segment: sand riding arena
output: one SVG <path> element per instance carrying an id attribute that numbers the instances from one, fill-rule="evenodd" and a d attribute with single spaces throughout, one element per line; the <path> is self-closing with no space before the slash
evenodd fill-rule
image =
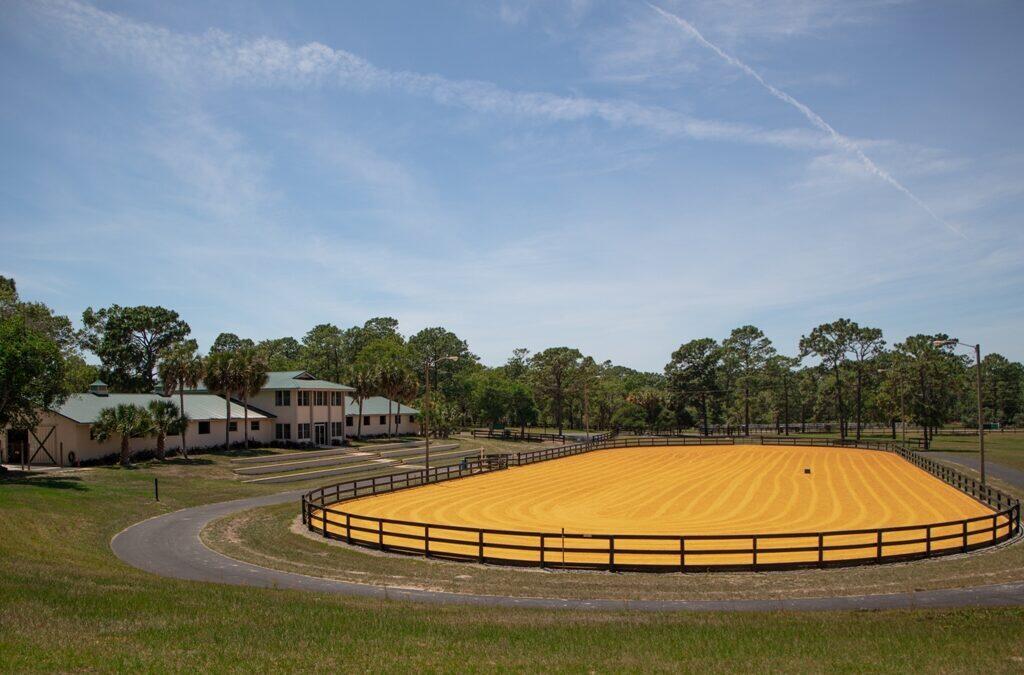
<path id="1" fill-rule="evenodd" d="M 965 552 L 997 543 L 1019 534 L 1020 502 L 1001 492 L 895 444 L 792 439 L 604 438 L 589 442 L 480 460 L 329 486 L 303 496 L 303 519 L 310 530 L 332 539 L 392 552 L 485 563 L 562 568 L 659 571 L 765 569 L 874 563 Z"/>

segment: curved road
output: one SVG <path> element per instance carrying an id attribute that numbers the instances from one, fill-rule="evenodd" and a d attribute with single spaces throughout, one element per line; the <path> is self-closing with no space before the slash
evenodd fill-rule
<path id="1" fill-rule="evenodd" d="M 270 569 L 232 559 L 208 548 L 200 541 L 200 531 L 213 520 L 244 510 L 298 500 L 304 489 L 276 494 L 218 503 L 185 509 L 137 523 L 116 535 L 111 542 L 112 551 L 123 561 L 145 571 L 171 578 L 266 588 L 290 589 L 344 594 L 395 600 L 511 607 L 657 611 L 763 611 L 786 610 L 845 610 L 1013 606 L 1024 605 L 1024 582 L 963 589 L 936 590 L 879 595 L 785 599 L 701 601 L 671 600 L 586 600 L 508 597 L 393 588 L 320 578 Z"/>

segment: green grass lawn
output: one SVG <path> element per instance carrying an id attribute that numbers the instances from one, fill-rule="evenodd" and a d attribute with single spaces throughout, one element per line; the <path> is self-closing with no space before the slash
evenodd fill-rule
<path id="1" fill-rule="evenodd" d="M 1019 672 L 1024 665 L 1024 609 L 896 612 L 729 614 L 636 614 L 428 606 L 285 591 L 242 588 L 161 579 L 122 564 L 109 550 L 109 538 L 127 525 L 180 507 L 279 490 L 232 481 L 223 457 L 199 454 L 192 462 L 147 463 L 130 470 L 106 466 L 62 476 L 0 479 L 0 663 L 4 672 L 43 671 L 303 671 L 400 670 L 454 671 L 513 670 L 589 671 L 656 670 L 722 671 L 780 669 L 806 671 L 966 671 Z M 161 503 L 152 501 L 152 478 L 160 477 Z"/>

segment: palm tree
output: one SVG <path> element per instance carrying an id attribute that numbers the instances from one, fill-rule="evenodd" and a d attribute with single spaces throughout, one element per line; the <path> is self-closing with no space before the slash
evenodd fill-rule
<path id="1" fill-rule="evenodd" d="M 401 409 L 401 404 L 403 400 L 411 400 L 419 393 L 419 379 L 409 370 L 409 376 L 402 385 L 396 392 L 396 400 L 399 404 L 398 413 Z M 396 423 L 396 434 L 398 434 L 398 426 Z"/>
<path id="2" fill-rule="evenodd" d="M 225 438 L 224 451 L 230 450 L 231 396 L 241 389 L 237 354 L 230 352 L 220 352 L 209 355 L 205 361 L 205 376 L 204 381 L 208 390 L 223 397 L 226 405 Z"/>
<path id="3" fill-rule="evenodd" d="M 358 409 L 357 438 L 362 440 L 363 404 L 366 397 L 372 395 L 375 385 L 375 379 L 373 370 L 364 364 L 356 364 L 351 371 L 350 383 L 354 390 L 351 394 L 358 400 Z"/>
<path id="4" fill-rule="evenodd" d="M 177 405 L 170 400 L 151 400 L 147 408 L 152 424 L 152 430 L 156 435 L 156 458 L 162 462 L 165 458 L 165 440 L 167 436 L 179 433 L 181 426 L 187 426 L 188 419 L 186 415 L 180 411 Z"/>
<path id="5" fill-rule="evenodd" d="M 266 358 L 263 353 L 252 349 L 247 349 L 238 353 L 237 360 L 239 379 L 239 387 L 238 391 L 241 396 L 244 407 L 244 425 L 245 449 L 249 450 L 249 421 L 248 417 L 249 409 L 248 401 L 250 396 L 258 394 L 268 380 L 268 366 Z"/>
<path id="6" fill-rule="evenodd" d="M 395 362 L 382 369 L 381 376 L 381 387 L 388 397 L 388 434 L 391 438 L 392 406 L 393 400 L 399 401 L 399 412 L 400 410 L 400 401 L 412 387 L 417 380 L 411 370 L 404 363 Z M 397 433 L 397 423 L 394 431 Z"/>
<path id="7" fill-rule="evenodd" d="M 195 340 L 189 340 L 174 348 L 159 365 L 159 374 L 164 387 L 164 395 L 179 394 L 179 410 L 184 421 L 186 417 L 184 402 L 184 393 L 186 389 L 195 389 L 204 376 L 204 363 L 202 357 L 198 353 Z M 180 427 L 182 456 L 188 460 L 186 439 L 187 423 L 182 423 Z"/>
<path id="8" fill-rule="evenodd" d="M 127 404 L 120 404 L 115 407 L 102 409 L 91 428 L 91 436 L 100 443 L 120 435 L 120 465 L 125 466 L 129 465 L 130 453 L 130 438 L 146 436 L 151 433 L 153 422 L 148 411 L 140 406 Z"/>

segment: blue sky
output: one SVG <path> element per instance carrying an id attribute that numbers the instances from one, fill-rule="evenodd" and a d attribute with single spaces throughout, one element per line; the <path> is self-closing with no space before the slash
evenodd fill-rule
<path id="1" fill-rule="evenodd" d="M 787 354 L 814 325 L 843 316 L 882 328 L 891 343 L 915 332 L 945 332 L 1024 360 L 1024 135 L 1021 130 L 1024 5 L 1018 2 L 851 2 L 846 0 L 602 2 L 454 2 L 152 3 L 13 0 L 0 7 L 0 273 L 16 277 L 22 292 L 78 319 L 86 305 L 159 304 L 179 310 L 205 347 L 220 330 L 260 338 L 302 334 L 317 322 L 350 326 L 376 315 L 395 315 L 405 333 L 438 324 L 456 331 L 489 364 L 501 363 L 515 347 L 577 346 L 597 358 L 659 371 L 679 343 L 753 322 Z"/>

